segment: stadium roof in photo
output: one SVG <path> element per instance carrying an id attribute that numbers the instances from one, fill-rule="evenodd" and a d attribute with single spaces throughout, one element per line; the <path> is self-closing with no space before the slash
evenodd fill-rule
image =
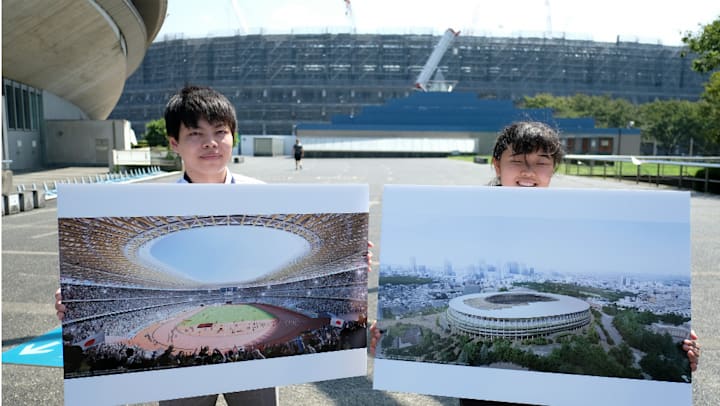
<path id="1" fill-rule="evenodd" d="M 547 293 L 531 292 L 497 292 L 466 295 L 455 298 L 450 301 L 450 307 L 466 314 L 480 316 L 484 318 L 510 319 L 527 318 L 539 318 L 555 316 L 585 311 L 589 310 L 589 304 L 581 300 L 572 297 Z"/>
<path id="2" fill-rule="evenodd" d="M 81 283 L 93 283 L 116 286 L 174 289 L 190 289 L 220 287 L 220 285 L 181 277 L 169 272 L 165 268 L 150 266 L 139 254 L 141 248 L 153 240 L 172 233 L 198 228 L 220 226 L 243 227 L 261 227 L 284 231 L 301 237 L 310 245 L 309 253 L 285 266 L 250 281 L 232 284 L 228 282 L 221 285 L 248 287 L 290 282 L 330 275 L 357 267 L 365 271 L 365 266 L 358 267 L 358 255 L 367 251 L 367 214 L 284 214 L 251 216 L 247 215 L 147 217 L 64 218 L 59 220 L 60 263 L 63 280 Z M 241 248 L 227 255 L 239 255 L 263 248 L 250 246 Z M 274 255 L 272 250 L 265 255 Z"/>

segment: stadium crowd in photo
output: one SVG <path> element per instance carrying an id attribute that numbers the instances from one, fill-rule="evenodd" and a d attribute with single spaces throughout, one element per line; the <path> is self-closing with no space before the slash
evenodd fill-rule
<path id="1" fill-rule="evenodd" d="M 63 324 L 65 377 L 70 378 L 288 356 L 365 347 L 367 314 L 367 213 L 304 214 L 63 218 L 59 219 L 61 286 L 67 311 Z M 299 236 L 309 243 L 309 252 L 285 266 L 250 280 L 234 283 L 210 283 L 184 278 L 142 261 L 141 249 L 155 239 L 184 230 L 217 226 L 272 228 Z"/>

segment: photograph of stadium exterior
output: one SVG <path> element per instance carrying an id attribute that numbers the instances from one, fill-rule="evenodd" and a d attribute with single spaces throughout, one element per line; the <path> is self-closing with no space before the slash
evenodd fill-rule
<path id="1" fill-rule="evenodd" d="M 64 369 L 66 379 L 237 362 L 361 348 L 366 347 L 367 279 L 367 213 L 260 214 L 69 218 L 59 218 L 59 245 L 61 288 L 67 312 L 63 321 Z M 223 281 L 212 277 L 216 269 L 194 269 L 191 277 L 177 271 L 178 265 L 163 263 L 162 245 L 171 245 L 176 261 L 190 262 L 195 256 L 202 259 L 197 266 L 211 268 L 214 264 L 208 256 L 227 256 L 234 261 Z M 299 246 L 285 263 L 247 279 L 241 257 L 255 256 L 266 262 L 291 250 L 291 239 Z M 276 241 L 272 248 L 262 241 L 221 241 L 248 232 L 255 240 Z"/>
<path id="2" fill-rule="evenodd" d="M 441 36 L 426 34 L 391 35 L 324 33 L 320 34 L 251 35 L 199 38 L 161 38 L 150 46 L 141 65 L 127 81 L 121 97 L 109 118 L 128 119 L 137 135 L 143 133 L 147 122 L 161 118 L 168 98 L 187 82 L 211 86 L 226 94 L 235 105 L 242 134 L 290 135 L 299 122 L 329 122 L 333 115 L 357 116 L 364 106 L 381 105 L 391 99 L 405 98 L 412 93 L 415 81 Z M 471 36 L 461 32 L 441 59 L 435 77 L 453 83 L 455 91 L 474 93 L 479 99 L 518 100 L 541 93 L 565 96 L 578 94 L 605 95 L 638 103 L 667 99 L 697 100 L 709 75 L 691 71 L 692 55 L 681 57 L 682 47 L 621 41 L 610 43 L 571 39 L 522 37 L 510 38 Z"/>
<path id="3" fill-rule="evenodd" d="M 382 231 L 383 248 L 378 291 L 378 327 L 385 331 L 377 349 L 378 359 L 411 361 L 487 369 L 542 372 L 683 383 L 691 381 L 689 363 L 680 345 L 690 332 L 691 308 L 688 195 L 679 193 L 576 190 L 519 190 L 522 188 L 385 186 Z M 652 207 L 649 212 L 630 214 L 636 207 Z M 516 379 L 535 379 L 523 376 Z"/>

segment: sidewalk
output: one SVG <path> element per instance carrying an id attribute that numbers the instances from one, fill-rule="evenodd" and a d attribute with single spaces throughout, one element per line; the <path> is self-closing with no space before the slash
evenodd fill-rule
<path id="1" fill-rule="evenodd" d="M 490 165 L 470 163 L 439 158 L 407 159 L 306 159 L 303 171 L 295 171 L 293 159 L 280 157 L 246 157 L 244 163 L 228 165 L 232 172 L 257 178 L 269 183 L 309 184 L 369 184 L 370 197 L 369 239 L 375 243 L 372 270 L 368 282 L 369 315 L 377 315 L 378 269 L 383 257 L 381 235 L 382 194 L 384 184 L 464 185 L 486 185 L 492 176 Z M 57 210 L 54 200 L 46 208 L 4 217 L 2 223 L 3 245 L 3 287 L 2 291 L 3 349 L 6 350 L 59 326 L 52 303 L 52 294 L 58 285 Z M 720 285 L 720 197 L 691 191 L 691 222 L 693 305 L 693 327 L 700 336 L 703 352 L 700 368 L 693 376 L 693 405 L 716 405 L 720 395 L 720 313 L 716 310 Z M 368 357 L 368 376 L 280 387 L 280 405 L 316 406 L 317 405 L 446 406 L 458 405 L 454 398 L 372 390 L 374 358 Z M 48 368 L 2 364 L 2 403 L 21 406 L 42 405 L 63 406 L 63 377 L 61 368 Z M 604 180 L 558 174 L 553 179 L 553 188 L 658 189 L 655 185 L 638 184 L 610 179 Z M 104 168 L 65 168 L 18 175 L 17 179 L 49 179 L 53 176 L 79 178 L 108 173 Z M 159 182 L 173 182 L 179 173 L 167 173 Z M 156 406 L 157 401 L 145 404 Z M 217 405 L 227 404 L 221 399 Z"/>

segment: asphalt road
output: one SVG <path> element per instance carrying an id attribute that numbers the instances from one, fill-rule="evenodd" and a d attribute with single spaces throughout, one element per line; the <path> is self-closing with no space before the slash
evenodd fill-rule
<path id="1" fill-rule="evenodd" d="M 3 352 L 59 326 L 52 304 L 54 292 L 58 285 L 57 224 L 55 201 L 49 201 L 47 207 L 2 218 L 2 346 Z M 366 183 L 370 185 L 370 217 L 369 238 L 375 243 L 373 265 L 377 267 L 382 258 L 382 246 L 380 238 L 382 184 L 467 185 L 485 185 L 492 176 L 489 166 L 446 159 L 306 159 L 302 171 L 295 171 L 293 159 L 282 157 L 268 158 L 246 157 L 244 163 L 230 165 L 232 171 L 273 183 Z M 720 290 L 720 197 L 693 192 L 691 201 L 693 306 L 693 327 L 700 336 L 703 349 L 701 367 L 693 376 L 693 400 L 695 405 L 716 405 L 720 396 L 720 312 L 716 311 L 719 301 L 716 295 Z M 279 390 L 281 405 L 457 405 L 457 399 L 371 390 L 372 358 L 368 358 L 369 376 L 283 387 Z M 7 405 L 63 405 L 62 370 L 57 368 L 2 364 L 2 402 Z M 613 179 L 599 180 L 556 174 L 552 187 L 583 188 L 657 188 Z M 375 314 L 377 303 L 377 273 L 372 272 L 369 281 L 369 315 Z M 15 184 L 46 179 L 53 180 L 57 173 L 44 172 L 15 176 Z M 62 172 L 62 177 L 103 172 L 102 168 L 70 168 Z M 176 173 L 153 182 L 171 182 L 179 178 Z M 221 399 L 217 405 L 225 405 Z"/>

